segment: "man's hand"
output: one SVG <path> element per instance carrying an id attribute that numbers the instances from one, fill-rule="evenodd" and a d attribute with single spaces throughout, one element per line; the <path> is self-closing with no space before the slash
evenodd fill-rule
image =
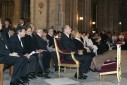
<path id="1" fill-rule="evenodd" d="M 23 55 L 29 59 L 30 57 L 30 55 L 28 54 Z"/>
<path id="2" fill-rule="evenodd" d="M 81 55 L 83 55 L 83 50 L 78 50 L 78 54 Z"/>
<path id="3" fill-rule="evenodd" d="M 19 57 L 18 53 L 14 52 L 12 53 L 10 53 L 9 56 L 12 56 Z"/>
<path id="4" fill-rule="evenodd" d="M 48 50 L 39 49 L 40 54 L 42 52 L 46 52 Z"/>

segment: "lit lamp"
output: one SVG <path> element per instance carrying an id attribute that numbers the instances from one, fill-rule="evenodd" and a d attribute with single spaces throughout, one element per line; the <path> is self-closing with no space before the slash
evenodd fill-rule
<path id="1" fill-rule="evenodd" d="M 92 22 L 93 25 L 97 24 L 95 23 L 97 22 Z"/>
<path id="2" fill-rule="evenodd" d="M 119 25 L 123 24 L 121 23 L 123 22 L 119 22 Z"/>
<path id="3" fill-rule="evenodd" d="M 79 17 L 79 20 L 83 20 L 83 17 Z"/>

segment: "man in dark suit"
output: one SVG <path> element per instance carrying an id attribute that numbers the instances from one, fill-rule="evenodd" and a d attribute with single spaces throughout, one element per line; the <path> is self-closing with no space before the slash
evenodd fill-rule
<path id="1" fill-rule="evenodd" d="M 26 32 L 24 27 L 19 26 L 19 27 L 16 28 L 16 30 L 17 34 L 15 34 L 12 36 L 11 36 L 9 40 L 11 45 L 11 51 L 19 53 L 17 54 L 23 56 L 22 58 L 27 61 L 27 67 L 26 72 L 22 78 L 22 79 L 24 82 L 23 83 L 30 81 L 27 79 L 29 78 L 31 79 L 35 77 L 31 76 L 31 74 L 29 74 L 29 70 L 31 70 L 28 68 L 33 68 L 33 71 L 35 69 L 36 65 L 35 66 L 36 62 L 35 60 L 36 60 L 35 56 L 31 55 L 31 54 L 26 52 L 24 45 L 24 41 L 23 37 L 25 37 L 25 34 Z M 32 61 L 33 64 L 31 64 Z"/>
<path id="2" fill-rule="evenodd" d="M 43 65 L 45 72 L 49 72 L 49 70 L 48 70 L 50 66 L 51 55 L 49 51 L 47 49 L 47 41 L 46 41 L 42 38 L 43 34 L 43 30 L 39 29 L 38 28 L 37 33 L 35 36 L 36 43 L 37 49 L 42 50 L 42 56 L 43 54 L 42 59 Z"/>
<path id="3" fill-rule="evenodd" d="M 80 74 L 79 78 L 87 79 L 86 78 L 86 76 L 82 73 L 87 73 L 88 72 L 88 68 L 89 64 L 92 60 L 92 58 L 90 56 L 86 55 L 81 55 L 78 53 L 78 49 L 77 51 L 76 48 L 72 40 L 70 39 L 71 29 L 68 25 L 65 25 L 63 28 L 63 33 L 61 37 L 61 42 L 62 50 L 68 50 L 76 52 L 75 53 L 75 57 L 78 61 L 79 59 L 79 62 L 81 62 L 79 69 L 79 76 Z M 65 60 L 70 61 L 72 60 L 71 55 L 67 55 L 69 54 L 65 55 L 64 56 Z M 76 74 L 75 77 L 76 79 Z"/>
<path id="4" fill-rule="evenodd" d="M 54 32 L 53 34 L 53 29 L 51 28 L 48 29 L 48 34 L 46 36 L 49 41 L 49 47 L 54 47 L 54 40 L 53 36 Z"/>
<path id="5" fill-rule="evenodd" d="M 57 56 L 55 51 L 54 42 L 54 36 L 53 38 L 54 34 L 54 29 L 52 27 L 48 29 L 48 35 L 47 33 L 46 37 L 48 40 L 48 47 L 50 51 L 52 58 L 53 56 L 54 63 L 55 71 L 58 71 L 58 65 Z M 62 72 L 62 69 L 61 70 Z"/>
<path id="6" fill-rule="evenodd" d="M 11 80 L 10 85 L 17 85 L 20 83 L 18 82 L 21 77 L 25 74 L 26 66 L 26 60 L 25 62 L 23 58 L 20 58 L 22 57 L 17 54 L 19 53 L 13 52 L 12 52 L 8 49 L 10 49 L 9 46 L 8 42 L 5 35 L 1 32 L 0 33 L 0 63 L 3 64 L 9 64 L 14 65 L 13 73 L 12 76 Z M 1 20 L 0 18 L 0 31 L 2 29 L 2 25 Z"/>
<path id="7" fill-rule="evenodd" d="M 21 17 L 19 21 L 19 22 L 18 26 L 25 27 L 26 27 L 25 20 L 25 18 Z"/>

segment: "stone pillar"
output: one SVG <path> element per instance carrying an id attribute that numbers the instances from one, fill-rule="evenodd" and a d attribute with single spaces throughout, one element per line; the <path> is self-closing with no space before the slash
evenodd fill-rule
<path id="1" fill-rule="evenodd" d="M 76 29 L 78 28 L 78 0 L 74 0 L 73 11 L 73 28 Z"/>
<path id="2" fill-rule="evenodd" d="M 31 6 L 30 4 L 31 8 L 30 6 L 31 10 L 30 8 L 31 17 L 31 21 L 35 26 L 37 28 L 43 28 L 41 29 L 52 27 L 50 26 L 54 26 L 56 30 L 61 30 L 62 26 L 63 28 L 64 23 L 64 19 L 65 13 L 64 15 L 65 11 L 64 9 L 65 5 L 64 7 L 65 3 L 64 4 L 65 0 L 31 0 Z"/>
<path id="3" fill-rule="evenodd" d="M 57 21 L 56 26 L 57 26 L 57 30 L 61 30 L 64 24 L 64 8 L 63 8 L 65 4 L 64 5 L 64 0 L 58 0 L 57 7 L 57 13 L 56 17 Z"/>
<path id="4" fill-rule="evenodd" d="M 86 29 L 82 31 L 88 32 L 91 31 L 91 27 L 90 29 L 91 25 L 90 27 L 91 14 L 91 0 L 83 0 L 85 1 L 85 5 L 84 18 L 84 29 Z"/>
<path id="5" fill-rule="evenodd" d="M 97 7 L 97 29 L 100 33 L 102 30 L 113 32 L 120 32 L 121 30 L 119 27 L 119 0 L 114 0 L 116 1 L 112 0 L 107 0 L 101 1 L 103 0 L 98 0 Z"/>
<path id="6" fill-rule="evenodd" d="M 14 14 L 13 21 L 13 25 L 17 25 L 18 22 L 20 17 L 21 17 L 21 0 L 14 0 L 15 7 L 14 8 Z"/>
<path id="7" fill-rule="evenodd" d="M 45 29 L 47 26 L 47 20 L 46 22 L 47 18 L 47 0 L 31 0 L 31 21 L 35 26 L 36 28 L 41 29 Z"/>
<path id="8" fill-rule="evenodd" d="M 78 0 L 66 0 L 64 1 L 65 5 L 64 9 L 64 13 L 65 21 L 64 19 L 65 24 L 70 25 L 70 26 L 72 29 L 76 29 L 78 24 L 78 18 L 77 20 L 78 12 Z"/>
<path id="9" fill-rule="evenodd" d="M 78 18 L 83 17 L 83 20 L 79 20 L 78 27 L 79 30 L 83 32 L 87 32 L 91 31 L 90 21 L 91 19 L 91 0 L 79 0 L 78 3 Z"/>

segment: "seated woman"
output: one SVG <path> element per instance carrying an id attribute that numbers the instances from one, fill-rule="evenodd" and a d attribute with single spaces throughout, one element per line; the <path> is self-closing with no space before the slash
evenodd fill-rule
<path id="1" fill-rule="evenodd" d="M 86 47 L 90 48 L 93 52 L 94 53 L 97 55 L 98 46 L 97 48 L 97 46 L 93 44 L 92 40 L 90 38 L 90 34 L 88 33 L 87 32 L 84 38 L 83 36 L 83 40 Z"/>
<path id="2" fill-rule="evenodd" d="M 96 53 L 91 52 L 93 51 L 88 48 L 88 46 L 87 48 L 81 40 L 81 35 L 77 29 L 76 31 L 72 31 L 72 36 L 74 37 L 73 41 L 75 45 L 77 50 L 79 50 L 81 54 L 90 55 L 93 57 L 94 57 L 92 63 L 94 65 L 94 69 L 89 69 L 94 72 L 98 72 L 99 69 L 98 68 L 96 64 L 95 57 L 94 58 L 95 54 Z M 81 53 L 81 51 L 82 51 L 82 52 Z"/>

